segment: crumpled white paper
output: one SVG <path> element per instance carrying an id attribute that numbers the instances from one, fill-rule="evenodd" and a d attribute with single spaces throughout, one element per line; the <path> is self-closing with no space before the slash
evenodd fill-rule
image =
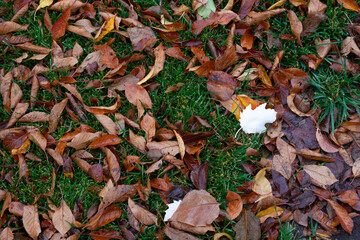
<path id="1" fill-rule="evenodd" d="M 271 109 L 265 109 L 266 105 L 266 103 L 260 105 L 252 111 L 251 105 L 248 105 L 240 114 L 240 125 L 242 129 L 245 133 L 261 133 L 265 131 L 266 129 L 265 124 L 268 123 L 272 123 L 276 120 L 276 116 L 277 112 L 275 110 Z"/>
<path id="2" fill-rule="evenodd" d="M 178 200 L 174 200 L 174 202 L 169 204 L 168 203 L 168 208 L 165 212 L 165 214 L 164 221 L 168 221 L 173 215 L 179 206 L 182 201 L 183 200 L 176 201 Z"/>

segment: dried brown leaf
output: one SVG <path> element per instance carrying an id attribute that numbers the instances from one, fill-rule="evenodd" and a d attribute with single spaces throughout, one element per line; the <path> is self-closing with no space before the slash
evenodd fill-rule
<path id="1" fill-rule="evenodd" d="M 131 211 L 134 215 L 137 220 L 146 225 L 157 225 L 157 220 L 158 222 L 157 216 L 152 213 L 146 209 L 138 205 L 130 198 L 128 198 L 128 205 Z"/>

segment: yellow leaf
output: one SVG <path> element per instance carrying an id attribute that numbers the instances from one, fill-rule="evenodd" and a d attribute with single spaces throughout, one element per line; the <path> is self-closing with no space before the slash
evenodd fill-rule
<path id="1" fill-rule="evenodd" d="M 30 147 L 30 142 L 31 144 L 30 140 L 26 140 L 22 146 L 16 149 L 12 149 L 11 154 L 13 155 L 22 154 L 26 153 L 26 152 Z"/>
<path id="2" fill-rule="evenodd" d="M 53 2 L 53 0 L 40 0 L 40 2 L 38 8 L 35 10 L 38 11 L 40 9 L 50 6 Z"/>
<path id="3" fill-rule="evenodd" d="M 251 98 L 246 95 L 242 94 L 238 95 L 233 95 L 233 98 L 232 111 L 237 119 L 238 120 L 240 120 L 240 114 L 247 106 L 251 104 L 251 108 L 254 109 L 261 104 L 261 102 L 257 100 L 255 100 Z"/>
<path id="4" fill-rule="evenodd" d="M 271 10 L 279 6 L 281 6 L 288 0 L 281 0 L 277 2 L 268 8 L 268 10 Z"/>
<path id="5" fill-rule="evenodd" d="M 181 159 L 183 159 L 185 154 L 185 145 L 183 140 L 179 133 L 175 130 L 173 130 L 175 135 L 178 142 L 180 151 Z"/>
<path id="6" fill-rule="evenodd" d="M 256 214 L 256 217 L 260 218 L 261 217 L 275 213 L 276 213 L 278 214 L 274 216 L 276 216 L 280 215 L 284 210 L 282 208 L 274 206 L 273 206 L 271 207 L 270 207 Z"/>
<path id="7" fill-rule="evenodd" d="M 230 240 L 232 240 L 231 236 L 229 234 L 222 232 L 224 233 L 217 233 L 213 236 L 213 240 L 219 240 L 223 238 L 224 237 L 225 237 Z"/>
<path id="8" fill-rule="evenodd" d="M 272 190 L 271 185 L 267 178 L 265 177 L 266 169 L 267 168 L 263 168 L 257 173 L 254 179 L 254 182 L 253 191 L 262 196 L 266 195 L 270 196 L 272 194 Z"/>
<path id="9" fill-rule="evenodd" d="M 97 33 L 94 39 L 95 42 L 97 42 L 99 41 L 112 30 L 114 29 L 114 24 L 116 15 L 113 16 L 106 19 L 106 20 Z"/>

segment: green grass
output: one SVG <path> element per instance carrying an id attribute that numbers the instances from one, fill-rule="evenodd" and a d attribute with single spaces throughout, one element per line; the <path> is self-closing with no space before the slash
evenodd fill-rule
<path id="1" fill-rule="evenodd" d="M 227 190 L 236 191 L 237 186 L 253 178 L 244 171 L 240 164 L 259 160 L 259 158 L 245 156 L 247 147 L 260 148 L 262 136 L 241 134 L 237 140 L 245 145 L 224 150 L 223 140 L 234 136 L 240 125 L 232 114 L 225 115 L 225 109 L 214 101 L 206 88 L 206 78 L 200 78 L 194 73 L 184 73 L 187 64 L 176 59 L 167 57 L 164 69 L 152 81 L 159 83 L 159 87 L 149 93 L 153 103 L 152 112 L 155 114 L 165 101 L 165 107 L 155 118 L 161 127 L 167 127 L 163 118 L 167 117 L 170 122 L 174 123 L 181 120 L 185 131 L 190 131 L 186 123 L 193 114 L 205 119 L 213 126 L 217 133 L 207 141 L 206 145 L 200 156 L 201 162 L 209 161 L 208 185 L 207 190 L 224 206 Z M 30 151 L 35 153 L 44 160 L 40 163 L 27 161 L 30 172 L 30 185 L 23 179 L 19 180 L 19 168 L 10 169 L 15 173 L 13 179 L 17 186 L 12 186 L 5 180 L 0 182 L 0 189 L 7 189 L 18 197 L 19 202 L 32 204 L 35 196 L 49 192 L 51 184 L 52 167 L 57 171 L 55 194 L 48 199 L 58 207 L 63 198 L 72 210 L 76 202 L 80 197 L 85 211 L 82 221 L 85 221 L 86 211 L 95 201 L 99 201 L 98 195 L 90 189 L 96 187 L 103 188 L 105 183 L 97 184 L 73 162 L 74 178 L 70 180 L 64 176 L 62 169 L 55 164 L 47 162 L 44 153 L 33 143 Z M 336 125 L 344 119 L 349 105 L 357 106 L 360 104 L 349 96 L 349 91 L 346 87 L 359 82 L 360 76 L 354 77 L 329 70 L 329 60 L 325 59 L 324 63 L 316 71 L 312 71 L 310 83 L 314 86 L 316 105 L 323 109 L 322 118 L 331 113 L 334 105 L 340 112 Z M 304 48 L 298 47 L 294 41 L 286 41 L 280 40 L 285 52 L 281 67 L 297 67 L 310 72 L 303 62 L 298 60 L 301 55 L 316 53 L 316 47 L 311 44 L 315 38 L 325 39 L 332 38 L 341 49 L 341 41 L 348 35 L 344 28 L 348 24 L 348 19 L 355 16 L 354 12 L 346 11 L 337 6 L 328 4 L 327 14 L 328 19 L 323 22 L 316 33 L 303 39 Z M 33 38 L 36 45 L 51 48 L 52 40 L 50 34 L 44 26 L 40 26 L 38 20 L 42 21 L 45 13 L 29 11 L 28 15 L 20 19 L 19 24 L 30 24 L 28 31 L 15 33 L 14 35 L 23 35 Z M 106 70 L 89 76 L 85 73 L 76 78 L 78 90 L 88 105 L 91 97 L 99 99 L 99 106 L 108 106 L 114 103 L 103 97 L 108 93 L 106 89 L 84 89 L 88 80 L 101 79 L 106 74 Z M 213 59 L 206 44 L 207 40 L 211 38 L 224 44 L 229 30 L 222 26 L 213 29 L 207 28 L 198 36 L 194 36 L 189 30 L 181 32 L 180 40 L 198 38 L 204 42 L 204 48 L 208 56 Z M 77 41 L 85 50 L 79 63 L 93 50 L 93 42 L 67 31 L 65 36 L 60 41 L 65 51 L 71 49 Z M 285 12 L 269 20 L 271 28 L 269 31 L 277 38 L 283 34 L 292 33 Z M 1 61 L 5 63 L 3 71 L 7 72 L 14 68 L 13 59 L 21 56 L 24 51 L 8 46 L 9 50 L 5 55 L 3 46 L 0 53 Z M 163 216 L 166 206 L 161 200 L 156 190 L 153 190 L 146 203 L 151 211 Z M 80 125 L 64 114 L 56 132 L 51 135 L 57 140 L 67 131 L 72 130 Z M 145 186 L 147 178 L 144 167 L 141 172 L 126 173 L 122 167 L 121 176 L 128 176 L 120 184 L 134 184 L 140 179 Z M 122 160 L 128 155 L 139 155 L 143 161 L 151 161 L 125 141 L 116 149 Z M 57 97 L 42 88 L 39 92 L 37 100 L 60 102 L 64 97 L 64 89 L 56 86 Z M 119 58 L 133 54 L 129 42 L 125 43 L 119 40 L 110 45 L 114 50 Z M 183 177 L 179 171 L 174 169 L 166 173 L 174 183 L 195 188 L 192 184 Z M 280 229 L 280 240 L 292 239 L 294 226 L 285 222 Z M 85 113 L 89 126 L 98 131 L 106 131 L 92 114 Z M 154 60 L 148 56 L 143 60 L 129 65 L 127 74 L 136 66 L 145 65 L 147 73 Z M 124 92 L 119 92 L 122 99 L 122 105 L 118 112 L 124 115 L 131 109 L 137 109 L 126 100 Z M 42 75 L 52 82 L 70 73 L 53 71 Z M 265 43 L 261 51 L 273 62 L 275 54 L 280 50 L 275 47 L 269 49 Z M 24 101 L 29 100 L 31 86 L 25 82 L 17 81 L 24 93 Z M 140 239 L 150 239 L 157 230 L 156 226 L 149 226 L 145 230 Z M 225 232 L 234 237 L 234 233 L 226 221 L 221 226 L 217 226 L 217 232 Z M 49 206 L 45 197 L 38 200 L 39 212 L 46 213 Z M 164 94 L 167 88 L 180 82 L 185 84 L 177 91 L 169 94 Z M 91 163 L 103 163 L 104 153 L 97 150 L 92 152 L 96 158 Z M 159 1 L 134 1 L 145 7 L 157 5 Z M 238 89 L 237 92 L 257 97 L 243 84 L 243 88 Z M 115 33 L 110 33 L 97 44 L 104 44 L 112 38 L 117 38 Z M 13 158 L 8 155 L 1 160 L 3 165 L 14 164 Z M 0 108 L 0 122 L 9 119 L 10 115 Z M 31 69 L 38 61 L 25 61 L 21 64 Z M 126 219 L 126 203 L 119 203 L 123 212 L 121 219 Z M 51 57 L 47 56 L 43 62 L 45 67 L 51 67 Z M 59 14 L 53 11 L 48 11 L 53 22 L 58 18 Z M 119 230 L 116 221 L 106 226 L 106 228 Z M 257 49 L 261 41 L 267 42 L 264 34 L 256 43 Z M 159 171 L 151 175 L 152 178 L 165 176 Z M 127 17 L 126 11 L 116 11 L 120 17 Z M 93 22 L 98 25 L 102 24 L 98 14 Z M 33 110 L 49 112 L 49 110 L 36 106 Z M 12 7 L 10 3 L 1 2 L 0 7 Z M 33 124 L 41 129 L 47 128 L 46 124 Z M 240 36 L 235 36 L 235 43 L 240 44 Z M 88 230 L 80 239 L 91 239 L 87 236 Z M 191 7 L 191 0 L 181 2 Z M 3 19 L 10 20 L 14 12 L 11 13 Z M 290 4 L 286 2 L 285 7 L 295 10 Z M 170 12 L 169 2 L 163 6 Z M 188 56 L 192 56 L 191 51 L 183 50 Z M 209 240 L 210 234 L 200 237 Z M 121 7 L 119 3 L 113 1 L 114 6 Z M 211 112 L 216 112 L 216 118 L 212 117 Z M 352 94 L 358 95 L 360 93 L 352 90 Z M 5 173 L 9 172 L 10 168 L 4 168 Z M 212 131 L 202 127 L 201 131 Z M 0 151 L 7 151 L 0 145 Z M 9 225 L 16 229 L 16 223 Z M 238 3 L 233 11 L 238 11 Z M 183 17 L 181 22 L 188 24 Z M 123 136 L 129 136 L 127 130 Z M 18 122 L 16 126 L 25 125 Z M 172 46 L 168 42 L 164 46 Z M 75 151 L 71 148 L 70 155 Z M 277 1 L 271 0 L 271 5 Z M 263 12 L 263 7 L 257 8 Z"/>

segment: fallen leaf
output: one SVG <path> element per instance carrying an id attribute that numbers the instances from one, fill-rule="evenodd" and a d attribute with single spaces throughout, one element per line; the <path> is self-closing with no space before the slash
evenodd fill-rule
<path id="1" fill-rule="evenodd" d="M 60 120 L 61 113 L 62 113 L 67 103 L 68 99 L 66 98 L 59 103 L 55 104 L 51 111 L 49 118 L 49 132 L 53 132 L 55 131 Z"/>
<path id="2" fill-rule="evenodd" d="M 41 232 L 40 222 L 39 219 L 39 215 L 37 211 L 37 206 L 35 205 L 28 205 L 24 206 L 23 216 L 22 220 L 24 228 L 31 238 L 36 239 L 37 239 L 39 235 Z"/>
<path id="3" fill-rule="evenodd" d="M 127 201 L 129 197 L 130 198 L 134 197 L 137 193 L 136 186 L 132 185 L 118 185 L 114 187 L 113 181 L 110 178 L 106 185 L 101 191 L 98 196 L 102 197 L 102 199 L 99 208 L 100 209 L 106 208 L 108 206 L 114 203 L 125 201 Z"/>
<path id="4" fill-rule="evenodd" d="M 257 218 L 255 216 L 251 211 L 245 210 L 244 210 L 240 216 L 240 218 L 238 222 L 233 227 L 234 232 L 235 230 L 235 239 L 238 240 L 260 240 L 261 236 L 260 220 Z"/>
<path id="5" fill-rule="evenodd" d="M 172 155 L 173 156 L 178 155 L 176 154 L 180 153 L 179 145 L 177 141 L 165 141 L 159 142 L 151 141 L 153 142 L 148 142 L 146 145 L 149 150 L 156 149 L 160 150 L 163 155 L 164 156 L 168 154 Z"/>
<path id="6" fill-rule="evenodd" d="M 294 11 L 290 10 L 289 9 L 287 14 L 290 22 L 290 24 L 291 30 L 293 34 L 294 34 L 297 39 L 297 41 L 298 45 L 302 46 L 301 37 L 301 35 L 303 28 L 301 21 L 299 20 Z"/>
<path id="7" fill-rule="evenodd" d="M 116 205 L 112 205 L 104 209 L 100 209 L 96 214 L 96 215 L 92 217 L 89 221 L 89 223 L 84 227 L 89 230 L 93 230 L 97 228 L 99 228 L 108 224 L 118 218 L 121 217 L 122 212 L 120 208 Z"/>
<path id="8" fill-rule="evenodd" d="M 157 225 L 157 220 L 158 222 L 157 216 L 152 213 L 144 208 L 138 205 L 130 198 L 128 198 L 128 205 L 131 211 L 134 215 L 137 220 L 146 225 Z"/>
<path id="9" fill-rule="evenodd" d="M 36 10 L 37 11 L 40 9 L 50 6 L 53 2 L 53 0 L 40 0 L 39 4 Z"/>
<path id="10" fill-rule="evenodd" d="M 129 102 L 136 106 L 137 106 L 137 101 L 139 101 L 147 108 L 152 108 L 152 103 L 148 93 L 143 87 L 137 84 L 126 84 L 125 87 L 125 95 Z"/>
<path id="11" fill-rule="evenodd" d="M 281 155 L 274 155 L 272 161 L 272 169 L 276 170 L 278 172 L 284 177 L 288 180 L 289 180 L 292 175 L 292 168 L 291 164 L 288 159 Z"/>
<path id="12" fill-rule="evenodd" d="M 340 205 L 334 201 L 330 200 L 331 199 L 326 199 L 329 204 L 331 205 L 340 221 L 341 225 L 345 231 L 351 234 L 354 226 L 354 222 L 353 221 L 346 210 Z"/>
<path id="13" fill-rule="evenodd" d="M 119 125 L 116 123 L 109 117 L 103 114 L 94 114 L 97 119 L 98 119 L 101 124 L 110 135 L 117 135 L 122 133 L 122 130 L 121 130 Z"/>
<path id="14" fill-rule="evenodd" d="M 109 168 L 111 175 L 113 178 L 115 183 L 117 183 L 120 178 L 120 165 L 118 159 L 118 158 L 113 151 L 112 152 L 109 148 L 105 147 L 106 159 L 109 166 Z"/>
<path id="15" fill-rule="evenodd" d="M 32 112 L 31 112 L 22 116 L 19 120 L 19 122 L 31 123 L 38 122 L 45 122 L 49 121 L 49 116 L 51 115 L 44 113 L 46 112 L 34 111 Z"/>
<path id="16" fill-rule="evenodd" d="M 254 179 L 254 185 L 252 189 L 255 192 L 260 195 L 264 196 L 268 196 L 272 195 L 272 189 L 271 185 L 269 181 L 265 176 L 266 172 L 266 168 L 263 168 L 257 173 Z"/>
<path id="17" fill-rule="evenodd" d="M 87 147 L 90 149 L 94 149 L 111 145 L 116 145 L 122 142 L 121 138 L 116 135 L 109 134 L 100 137 L 93 142 Z"/>
<path id="18" fill-rule="evenodd" d="M 339 147 L 332 143 L 326 136 L 322 134 L 320 129 L 318 128 L 317 127 L 316 136 L 316 137 L 318 141 L 319 145 L 323 151 L 330 153 L 334 153 L 339 151 Z"/>
<path id="19" fill-rule="evenodd" d="M 150 79 L 157 75 L 164 67 L 165 59 L 165 51 L 166 47 L 165 47 L 161 44 L 154 49 L 155 61 L 154 66 L 152 67 L 150 72 L 141 80 L 136 84 L 138 84 L 140 85 L 146 82 Z"/>
<path id="20" fill-rule="evenodd" d="M 146 141 L 144 137 L 140 136 L 139 136 L 135 134 L 130 130 L 129 131 L 129 140 L 130 144 L 131 144 L 141 152 L 145 152 L 146 148 Z"/>
<path id="21" fill-rule="evenodd" d="M 337 2 L 345 8 L 351 10 L 353 10 L 357 12 L 360 12 L 360 8 L 356 1 L 354 0 L 337 0 Z"/>
<path id="22" fill-rule="evenodd" d="M 243 203 L 241 198 L 240 195 L 234 192 L 228 190 L 227 197 L 226 195 L 227 206 L 227 210 L 226 210 L 229 215 L 229 220 L 232 220 L 236 218 L 241 212 L 243 208 Z"/>
<path id="23" fill-rule="evenodd" d="M 117 16 L 115 15 L 111 17 L 109 17 L 107 18 L 101 27 L 98 31 L 94 38 L 94 41 L 97 42 L 99 41 L 106 35 L 111 31 L 114 29 L 115 17 Z"/>
<path id="24" fill-rule="evenodd" d="M 336 179 L 334 175 L 329 168 L 325 166 L 311 165 L 307 165 L 303 167 L 306 173 L 310 175 L 313 184 L 326 189 L 326 186 L 330 186 L 334 183 L 338 181 L 338 179 Z"/>
<path id="25" fill-rule="evenodd" d="M 115 95 L 117 96 L 117 100 L 116 100 L 115 104 L 112 105 L 108 107 L 91 107 L 84 105 L 85 110 L 91 113 L 96 114 L 106 114 L 115 112 L 120 108 L 121 104 L 121 100 L 119 95 Z"/>
<path id="26" fill-rule="evenodd" d="M 174 202 L 169 204 L 167 204 L 168 208 L 165 212 L 164 220 L 165 222 L 169 220 L 173 215 L 178 208 L 182 200 L 176 201 L 178 200 L 174 200 Z"/>
<path id="27" fill-rule="evenodd" d="M 356 191 L 354 190 L 348 190 L 338 195 L 337 198 L 341 201 L 348 204 L 354 209 L 357 211 L 359 211 L 360 209 L 360 199 Z"/>
<path id="28" fill-rule="evenodd" d="M 171 239 L 172 240 L 178 240 L 182 239 L 191 240 L 200 240 L 200 238 L 198 238 L 188 233 L 178 230 L 174 228 L 172 228 L 168 226 L 167 225 L 164 231 L 165 235 Z"/>
<path id="29" fill-rule="evenodd" d="M 220 211 L 219 204 L 209 193 L 204 190 L 193 190 L 186 194 L 179 206 L 173 215 L 170 219 L 170 221 L 183 223 L 191 226 L 198 227 L 207 226 L 211 225 L 214 220 L 218 217 Z"/>
<path id="30" fill-rule="evenodd" d="M 245 19 L 245 22 L 250 25 L 257 24 L 267 19 L 272 17 L 285 11 L 285 9 L 276 9 L 267 11 L 259 12 L 255 12 L 253 11 L 248 14 Z"/>
<path id="31" fill-rule="evenodd" d="M 327 156 L 317 152 L 307 149 L 302 149 L 298 151 L 297 150 L 296 154 L 308 159 L 311 159 L 326 162 L 334 162 L 337 160 L 335 159 Z"/>
<path id="32" fill-rule="evenodd" d="M 0 22 L 0 34 L 5 34 L 18 31 L 23 31 L 27 30 L 27 29 L 29 25 L 21 25 L 17 23 L 10 21 Z"/>
<path id="33" fill-rule="evenodd" d="M 102 240 L 119 239 L 124 239 L 121 236 L 119 231 L 106 229 L 99 229 L 101 230 L 93 231 L 89 234 L 92 238 L 94 240 Z"/>
<path id="34" fill-rule="evenodd" d="M 61 235 L 65 235 L 71 228 L 71 225 L 75 225 L 75 219 L 70 208 L 68 206 L 64 200 L 62 200 L 59 208 L 55 210 L 55 211 L 52 216 L 52 220 L 54 227 L 58 230 Z"/>
<path id="35" fill-rule="evenodd" d="M 70 7 L 64 11 L 61 16 L 57 19 L 52 26 L 51 31 L 52 38 L 56 41 L 57 40 L 65 34 L 66 25 L 71 13 L 71 7 Z"/>
<path id="36" fill-rule="evenodd" d="M 3 240 L 12 240 L 14 239 L 14 235 L 11 229 L 12 228 L 6 227 L 7 228 L 3 229 L 0 235 L 0 239 Z"/>

